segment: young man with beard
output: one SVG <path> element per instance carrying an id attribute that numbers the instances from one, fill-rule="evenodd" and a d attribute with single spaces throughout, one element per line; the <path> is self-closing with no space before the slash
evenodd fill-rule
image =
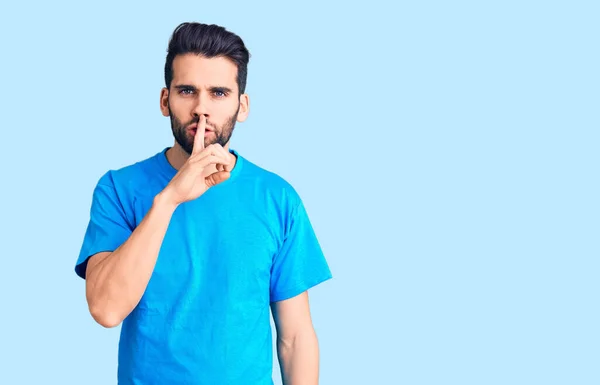
<path id="1" fill-rule="evenodd" d="M 273 355 L 270 316 L 272 312 L 277 334 L 277 352 L 284 384 L 317 384 L 319 360 L 318 342 L 311 320 L 307 290 L 332 276 L 299 195 L 290 184 L 275 174 L 260 168 L 228 146 L 236 121 L 243 122 L 249 113 L 249 99 L 245 92 L 249 53 L 240 37 L 218 26 L 184 22 L 176 28 L 170 40 L 165 67 L 165 87 L 160 93 L 160 107 L 163 115 L 170 117 L 175 143 L 143 161 L 103 174 L 94 190 L 89 222 L 75 270 L 86 282 L 86 295 L 91 316 L 104 327 L 122 326 L 119 344 L 118 384 L 166 384 L 253 385 L 272 384 Z"/>

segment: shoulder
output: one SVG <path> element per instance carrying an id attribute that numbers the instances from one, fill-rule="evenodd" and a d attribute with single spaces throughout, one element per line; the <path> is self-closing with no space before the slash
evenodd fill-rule
<path id="1" fill-rule="evenodd" d="M 143 185 L 145 181 L 150 181 L 153 175 L 156 171 L 157 157 L 162 155 L 162 151 L 139 161 L 117 168 L 107 170 L 98 180 L 98 185 L 100 185 L 113 188 L 117 190 L 126 189 L 130 188 L 135 185 Z"/>
<path id="2" fill-rule="evenodd" d="M 245 158 L 242 158 L 244 163 L 241 178 L 249 181 L 261 191 L 267 199 L 275 201 L 291 208 L 298 206 L 301 202 L 301 198 L 298 191 L 289 180 L 277 173 L 264 167 L 260 166 Z"/>

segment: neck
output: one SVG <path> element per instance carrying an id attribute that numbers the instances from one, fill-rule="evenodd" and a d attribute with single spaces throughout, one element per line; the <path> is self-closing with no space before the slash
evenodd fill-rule
<path id="1" fill-rule="evenodd" d="M 174 169 L 179 170 L 183 166 L 190 156 L 176 141 L 173 146 L 167 150 L 166 155 L 167 159 Z M 234 166 L 237 160 L 235 155 L 229 152 L 229 142 L 224 147 L 224 148 L 232 159 Z M 213 173 L 217 171 L 215 165 L 211 165 L 210 168 Z"/>

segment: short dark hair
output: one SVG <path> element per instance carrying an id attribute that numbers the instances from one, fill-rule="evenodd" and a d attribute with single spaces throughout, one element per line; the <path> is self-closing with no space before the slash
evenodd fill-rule
<path id="1" fill-rule="evenodd" d="M 173 78 L 173 62 L 176 56 L 191 53 L 203 56 L 207 58 L 220 57 L 218 56 L 229 58 L 237 67 L 237 83 L 240 95 L 245 92 L 247 75 L 247 67 L 250 55 L 241 38 L 237 35 L 227 30 L 223 27 L 213 24 L 203 24 L 195 22 L 184 22 L 175 28 L 169 42 L 164 72 L 166 88 L 169 89 Z"/>

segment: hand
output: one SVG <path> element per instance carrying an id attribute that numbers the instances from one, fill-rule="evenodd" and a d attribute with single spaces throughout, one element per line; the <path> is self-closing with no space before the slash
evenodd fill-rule
<path id="1" fill-rule="evenodd" d="M 230 154 L 219 144 L 213 144 L 205 148 L 204 145 L 204 140 L 206 124 L 206 118 L 202 115 L 199 120 L 193 146 L 192 154 L 180 169 L 163 191 L 172 203 L 176 205 L 188 201 L 196 199 L 204 193 L 211 187 L 228 179 L 233 166 Z M 217 172 L 213 172 L 216 167 Z"/>

